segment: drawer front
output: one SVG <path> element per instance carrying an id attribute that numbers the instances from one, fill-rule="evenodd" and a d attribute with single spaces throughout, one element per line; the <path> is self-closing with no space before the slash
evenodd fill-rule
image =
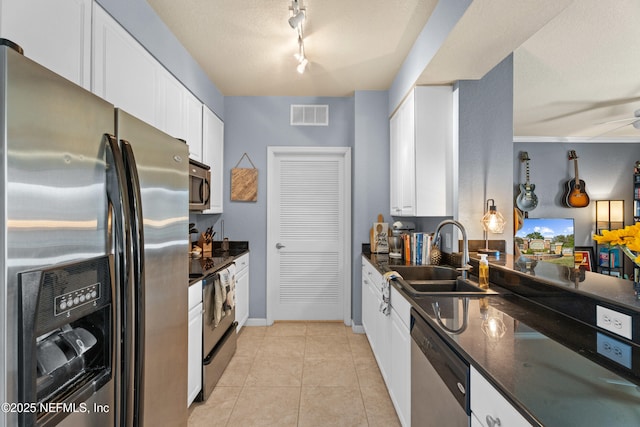
<path id="1" fill-rule="evenodd" d="M 245 254 L 239 257 L 234 261 L 236 265 L 236 273 L 237 273 L 247 268 L 249 264 L 249 254 Z"/>
<path id="2" fill-rule="evenodd" d="M 381 273 L 365 258 L 363 258 L 363 267 L 362 272 L 363 280 L 366 280 L 375 290 L 378 298 L 382 299 L 382 281 L 384 280 Z"/>
<path id="3" fill-rule="evenodd" d="M 189 286 L 188 295 L 188 306 L 189 310 L 190 310 L 202 302 L 203 295 L 202 294 L 202 281 L 199 281 Z"/>
<path id="4" fill-rule="evenodd" d="M 477 370 L 471 367 L 470 382 L 470 404 L 472 412 L 482 424 L 488 427 L 499 426 L 527 426 L 531 425 Z"/>
<path id="5" fill-rule="evenodd" d="M 410 326 L 410 311 L 411 305 L 407 299 L 402 295 L 399 292 L 393 285 L 390 285 L 390 303 L 392 307 L 396 312 L 401 320 L 408 329 Z"/>

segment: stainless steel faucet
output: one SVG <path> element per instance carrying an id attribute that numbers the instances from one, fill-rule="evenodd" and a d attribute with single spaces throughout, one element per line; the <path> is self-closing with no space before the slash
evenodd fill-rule
<path id="1" fill-rule="evenodd" d="M 456 269 L 462 272 L 461 277 L 467 280 L 468 272 L 472 268 L 469 264 L 469 260 L 468 241 L 466 231 L 463 225 L 459 222 L 451 219 L 447 219 L 439 223 L 436 229 L 434 236 L 434 242 L 438 241 L 440 231 L 442 227 L 449 224 L 453 225 L 459 228 L 462 234 L 463 240 L 463 253 L 462 266 Z"/>

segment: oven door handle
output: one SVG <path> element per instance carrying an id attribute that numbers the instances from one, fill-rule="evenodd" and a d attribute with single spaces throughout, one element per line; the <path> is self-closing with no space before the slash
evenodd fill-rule
<path id="1" fill-rule="evenodd" d="M 231 335 L 231 334 L 235 333 L 238 323 L 237 321 L 234 321 L 229 328 L 218 344 L 214 346 L 214 347 L 204 360 L 203 363 L 204 366 L 208 366 L 214 359 L 216 354 L 220 348 L 222 348 Z"/>

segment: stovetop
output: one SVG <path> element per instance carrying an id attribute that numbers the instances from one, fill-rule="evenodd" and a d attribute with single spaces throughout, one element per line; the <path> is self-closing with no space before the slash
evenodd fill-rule
<path id="1" fill-rule="evenodd" d="M 218 270 L 231 264 L 239 256 L 247 252 L 248 248 L 232 248 L 228 251 L 222 251 L 214 250 L 214 252 L 209 255 L 205 255 L 199 258 L 190 258 L 189 267 L 189 275 L 188 279 L 190 284 L 195 282 Z"/>

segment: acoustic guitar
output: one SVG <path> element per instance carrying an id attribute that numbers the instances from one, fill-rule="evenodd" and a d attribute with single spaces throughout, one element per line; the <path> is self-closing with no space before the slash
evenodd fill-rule
<path id="1" fill-rule="evenodd" d="M 585 182 L 579 178 L 578 167 L 578 156 L 574 150 L 569 150 L 569 161 L 574 160 L 574 167 L 575 177 L 567 182 L 565 192 L 563 199 L 564 202 L 567 207 L 573 207 L 580 208 L 588 206 L 590 202 L 590 199 L 586 191 Z"/>
<path id="2" fill-rule="evenodd" d="M 521 162 L 525 162 L 526 166 L 526 180 L 525 184 L 520 184 L 519 186 L 520 192 L 516 199 L 516 204 L 519 209 L 523 212 L 528 212 L 536 208 L 538 204 L 538 196 L 534 193 L 535 185 L 530 183 L 529 168 L 529 163 L 530 159 L 527 152 L 521 152 Z"/>

